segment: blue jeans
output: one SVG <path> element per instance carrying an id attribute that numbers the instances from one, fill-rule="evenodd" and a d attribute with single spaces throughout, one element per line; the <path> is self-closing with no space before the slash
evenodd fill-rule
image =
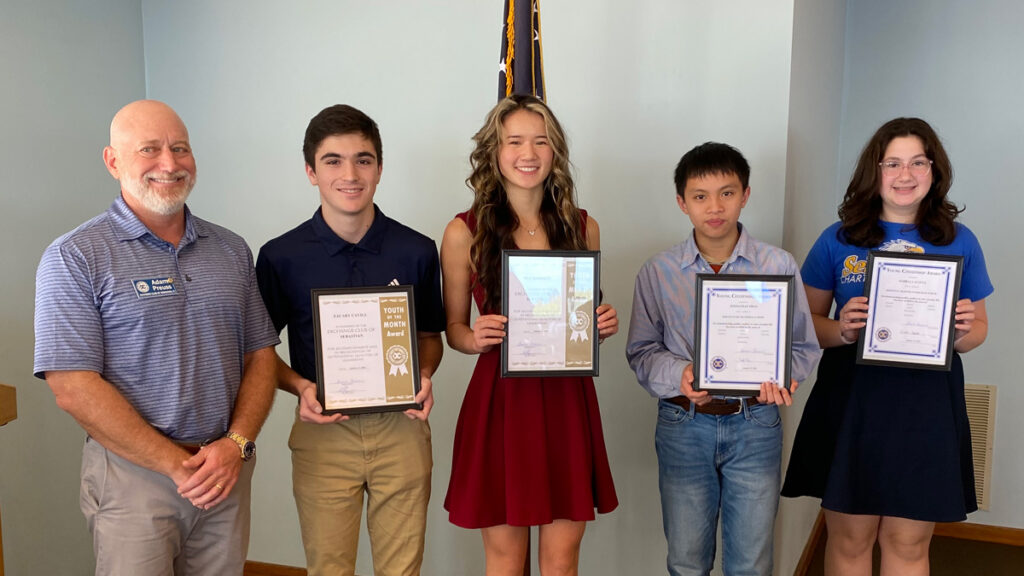
<path id="1" fill-rule="evenodd" d="M 726 576 L 762 576 L 771 574 L 774 520 L 778 510 L 781 470 L 782 429 L 778 408 L 774 405 L 743 406 L 743 410 L 735 415 L 717 416 L 695 413 L 693 405 L 688 411 L 676 405 L 661 400 L 655 439 L 659 465 L 659 480 L 665 534 L 668 542 L 668 573 L 673 576 L 705 576 L 711 572 L 715 555 L 717 522 L 720 508 L 722 519 L 723 551 L 722 569 Z"/>

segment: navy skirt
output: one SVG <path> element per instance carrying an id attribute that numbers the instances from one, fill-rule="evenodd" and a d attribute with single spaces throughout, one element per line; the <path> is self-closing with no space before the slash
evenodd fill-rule
<path id="1" fill-rule="evenodd" d="M 856 345 L 826 349 L 818 369 L 818 378 L 810 394 L 798 428 L 782 492 L 786 497 L 809 496 L 821 498 L 823 508 L 843 513 L 888 516 L 935 522 L 960 521 L 977 509 L 971 443 L 965 401 L 962 361 L 955 352 L 950 372 L 862 365 L 855 364 Z"/>

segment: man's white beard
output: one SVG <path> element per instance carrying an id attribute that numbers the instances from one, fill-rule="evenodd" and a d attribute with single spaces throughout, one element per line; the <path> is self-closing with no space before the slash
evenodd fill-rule
<path id="1" fill-rule="evenodd" d="M 171 174 L 151 173 L 144 174 L 142 178 L 137 180 L 127 175 L 122 174 L 121 184 L 125 191 L 141 203 L 146 210 L 164 216 L 170 216 L 181 211 L 195 183 L 195 178 L 185 171 L 179 171 Z M 171 191 L 164 192 L 153 190 L 150 186 L 149 177 L 163 178 L 184 178 L 179 187 Z"/>

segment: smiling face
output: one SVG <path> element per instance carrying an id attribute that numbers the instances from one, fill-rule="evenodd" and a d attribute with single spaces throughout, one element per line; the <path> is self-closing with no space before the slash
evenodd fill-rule
<path id="1" fill-rule="evenodd" d="M 356 219 L 368 226 L 373 220 L 374 215 L 373 200 L 376 187 L 381 178 L 382 166 L 378 161 L 373 143 L 360 133 L 327 136 L 314 151 L 315 167 L 306 164 L 307 175 L 311 183 L 319 188 L 321 203 L 325 218 L 330 222 L 335 218 Z"/>
<path id="2" fill-rule="evenodd" d="M 524 191 L 537 193 L 542 192 L 544 183 L 551 171 L 553 156 L 543 117 L 535 112 L 521 109 L 509 114 L 502 124 L 502 131 L 498 154 L 498 166 L 504 181 L 506 192 L 513 193 Z"/>
<path id="3" fill-rule="evenodd" d="M 887 175 L 884 170 L 881 175 L 879 192 L 882 200 L 882 209 L 881 218 L 886 221 L 901 223 L 914 223 L 922 200 L 926 197 L 932 185 L 932 171 L 919 175 L 911 173 L 909 166 L 916 160 L 928 160 L 922 140 L 916 136 L 901 136 L 890 141 L 883 155 L 882 162 L 897 162 L 902 165 L 897 175 Z"/>
<path id="4" fill-rule="evenodd" d="M 196 167 L 185 126 L 174 111 L 162 103 L 151 101 L 139 101 L 125 107 L 115 117 L 111 125 L 111 143 L 104 151 L 104 160 L 109 172 L 120 181 L 124 199 L 133 211 L 169 217 L 181 211 L 195 183 Z"/>
<path id="5" fill-rule="evenodd" d="M 734 174 L 711 173 L 700 177 L 692 177 L 687 179 L 683 193 L 676 196 L 679 206 L 684 213 L 688 215 L 693 226 L 695 239 L 700 249 L 709 249 L 711 245 L 726 244 L 738 238 L 739 232 L 737 225 L 741 211 L 748 199 L 750 191 L 749 187 L 744 189 L 738 176 Z"/>

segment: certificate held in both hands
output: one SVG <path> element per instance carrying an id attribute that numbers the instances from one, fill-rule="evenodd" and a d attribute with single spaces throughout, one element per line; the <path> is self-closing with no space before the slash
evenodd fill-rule
<path id="1" fill-rule="evenodd" d="M 794 288 L 794 276 L 776 275 L 736 275 L 698 274 L 696 281 L 695 357 L 693 364 L 693 390 L 705 390 L 716 396 L 758 396 L 762 382 L 771 382 L 788 389 L 790 385 Z"/>
<path id="2" fill-rule="evenodd" d="M 962 270 L 962 257 L 926 254 L 873 251 L 868 256 L 864 295 L 868 298 L 868 315 L 858 343 L 857 363 L 896 366 L 950 371 L 955 333 L 955 316 Z"/>
<path id="3" fill-rule="evenodd" d="M 346 414 L 398 411 L 423 408 L 413 400 L 420 389 L 420 379 L 413 293 L 413 286 L 376 287 L 312 290 L 317 374 L 317 395 L 325 414 L 341 413 Z"/>
<path id="4" fill-rule="evenodd" d="M 502 312 L 508 319 L 506 335 L 501 344 L 501 377 L 570 376 L 598 376 L 598 333 L 596 325 L 596 303 L 599 292 L 599 251 L 505 250 L 503 254 L 502 297 Z"/>

